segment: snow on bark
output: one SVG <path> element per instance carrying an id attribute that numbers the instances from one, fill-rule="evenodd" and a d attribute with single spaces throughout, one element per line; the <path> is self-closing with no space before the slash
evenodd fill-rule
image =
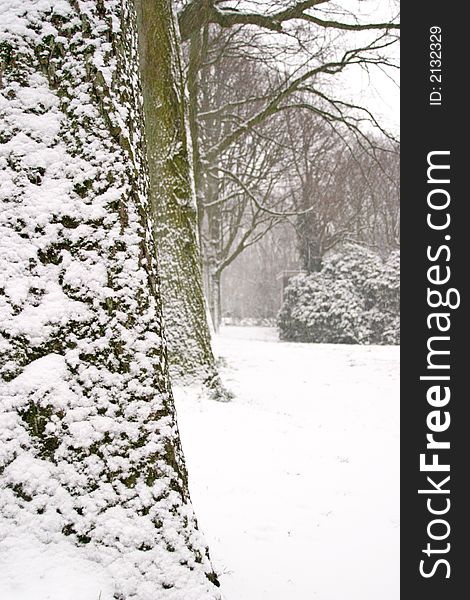
<path id="1" fill-rule="evenodd" d="M 197 216 L 193 175 L 191 136 L 188 126 L 187 103 L 178 29 L 171 0 L 136 0 L 143 90 L 150 179 L 150 197 L 155 216 L 158 260 L 163 294 L 163 309 L 168 345 L 170 370 L 173 377 L 187 382 L 196 379 L 206 383 L 215 398 L 224 399 L 229 397 L 220 380 L 215 365 L 202 285 L 201 264 L 197 226 Z M 165 52 L 156 53 L 152 50 L 156 41 Z"/>
<path id="2" fill-rule="evenodd" d="M 4 532 L 32 532 L 43 544 L 56 544 L 66 539 L 80 548 L 85 557 L 106 566 L 115 583 L 114 598 L 140 600 L 196 600 L 220 597 L 205 546 L 197 527 L 187 491 L 187 476 L 179 442 L 162 333 L 160 298 L 153 255 L 155 246 L 148 202 L 148 168 L 146 164 L 134 5 L 129 1 L 0 0 L 0 44 L 1 56 L 0 111 L 4 125 L 0 134 L 1 203 L 0 222 L 0 360 L 2 376 L 0 414 L 0 510 Z"/>

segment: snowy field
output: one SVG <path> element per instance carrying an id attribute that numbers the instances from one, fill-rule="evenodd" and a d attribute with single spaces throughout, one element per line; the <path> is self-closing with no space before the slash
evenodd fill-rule
<path id="1" fill-rule="evenodd" d="M 217 354 L 221 357 L 223 379 L 236 396 L 230 403 L 220 403 L 201 396 L 197 389 L 175 389 L 181 434 L 189 470 L 191 492 L 199 522 L 209 544 L 215 568 L 220 574 L 226 600 L 398 600 L 398 561 L 399 529 L 398 348 L 279 343 L 274 330 L 265 328 L 225 327 L 215 341 Z M 0 600 L 112 600 L 112 582 L 103 567 L 84 559 L 79 550 L 65 541 L 53 547 L 6 530 L 0 526 Z"/>
<path id="2" fill-rule="evenodd" d="M 222 357 L 224 382 L 236 395 L 231 403 L 214 402 L 198 396 L 197 390 L 176 389 L 180 429 L 190 475 L 191 494 L 200 523 L 210 547 L 212 558 L 221 578 L 226 600 L 399 600 L 399 349 L 394 347 L 299 344 L 278 342 L 275 330 L 266 328 L 225 327 L 216 340 L 216 353 Z"/>

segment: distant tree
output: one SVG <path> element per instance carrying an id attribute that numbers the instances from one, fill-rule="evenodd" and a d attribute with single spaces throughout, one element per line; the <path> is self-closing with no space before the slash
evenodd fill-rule
<path id="1" fill-rule="evenodd" d="M 366 184 L 364 190 L 365 199 L 364 208 L 361 214 L 358 230 L 358 240 L 376 250 L 384 257 L 400 248 L 400 243 L 400 147 L 398 143 L 389 143 L 375 151 L 375 156 L 359 155 L 358 159 L 361 169 L 360 177 Z"/>
<path id="2" fill-rule="evenodd" d="M 298 212 L 295 222 L 302 265 L 307 272 L 321 271 L 324 256 L 333 249 L 344 242 L 361 243 L 379 251 L 385 257 L 390 252 L 399 248 L 399 144 L 383 138 L 371 138 L 370 148 L 364 148 L 353 139 L 337 135 L 316 118 L 307 113 L 299 111 L 288 116 L 292 168 L 289 175 L 289 186 L 291 199 Z"/>
<path id="3" fill-rule="evenodd" d="M 300 267 L 295 229 L 285 219 L 268 232 L 264 237 L 241 253 L 226 269 L 222 278 L 222 308 L 224 316 L 237 320 L 242 319 L 253 319 L 260 323 L 273 324 L 281 305 L 283 275 L 285 271 L 298 271 Z"/>
<path id="4" fill-rule="evenodd" d="M 269 121 L 255 133 L 249 132 L 225 149 L 210 165 L 206 163 L 202 170 L 198 187 L 201 239 L 207 298 L 215 329 L 219 327 L 221 316 L 221 279 L 224 272 L 239 255 L 262 239 L 281 218 L 264 209 L 281 205 L 285 199 L 279 190 L 286 165 L 282 130 L 275 126 L 282 124 L 281 119 Z M 199 151 L 204 157 L 217 142 L 234 119 L 242 121 L 246 116 L 242 101 L 240 106 L 233 108 L 229 119 L 225 113 L 219 115 L 211 110 L 214 106 L 231 104 L 261 90 L 264 85 L 265 70 L 256 63 L 237 58 L 221 57 L 215 65 L 210 64 L 201 70 L 200 92 L 202 96 L 199 115 L 200 123 Z"/>
<path id="5" fill-rule="evenodd" d="M 175 28 L 168 0 L 63 2 L 1 2 L 1 102 L 2 122 L 0 160 L 2 184 L 0 223 L 0 351 L 1 355 L 0 508 L 4 527 L 38 536 L 49 543 L 67 539 L 91 559 L 103 563 L 114 580 L 116 600 L 163 599 L 184 600 L 219 599 L 218 584 L 192 510 L 168 374 L 155 255 L 153 208 L 149 202 L 147 147 L 144 133 L 137 33 L 160 32 L 152 41 L 159 56 L 153 76 L 167 86 L 160 91 L 172 97 L 176 83 L 167 75 L 177 59 L 171 39 Z M 175 150 L 167 137 L 150 147 L 167 158 Z M 175 146 L 184 165 L 185 149 Z"/>

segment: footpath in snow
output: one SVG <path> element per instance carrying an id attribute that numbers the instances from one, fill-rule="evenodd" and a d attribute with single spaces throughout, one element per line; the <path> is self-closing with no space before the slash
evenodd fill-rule
<path id="1" fill-rule="evenodd" d="M 226 384 L 236 395 L 232 402 L 222 403 L 204 399 L 193 389 L 176 389 L 176 396 L 181 435 L 188 466 L 193 503 L 228 600 L 399 600 L 399 348 L 393 347 L 279 343 L 275 330 L 267 328 L 224 327 L 214 343 L 223 363 L 222 372 Z"/>

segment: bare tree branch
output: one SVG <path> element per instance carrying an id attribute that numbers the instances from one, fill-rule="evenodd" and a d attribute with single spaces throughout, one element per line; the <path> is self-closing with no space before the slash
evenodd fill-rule
<path id="1" fill-rule="evenodd" d="M 247 12 L 235 9 L 226 9 L 218 7 L 213 0 L 192 0 L 181 12 L 179 16 L 179 23 L 181 35 L 183 40 L 189 39 L 195 31 L 210 23 L 216 24 L 223 28 L 228 28 L 238 25 L 252 25 L 276 32 L 283 32 L 283 24 L 296 19 L 305 20 L 323 28 L 331 28 L 351 31 L 384 30 L 399 29 L 400 25 L 392 22 L 363 24 L 355 23 L 346 23 L 330 20 L 325 20 L 304 12 L 331 0 L 308 0 L 297 3 L 290 7 L 272 14 L 266 14 L 255 12 Z"/>

